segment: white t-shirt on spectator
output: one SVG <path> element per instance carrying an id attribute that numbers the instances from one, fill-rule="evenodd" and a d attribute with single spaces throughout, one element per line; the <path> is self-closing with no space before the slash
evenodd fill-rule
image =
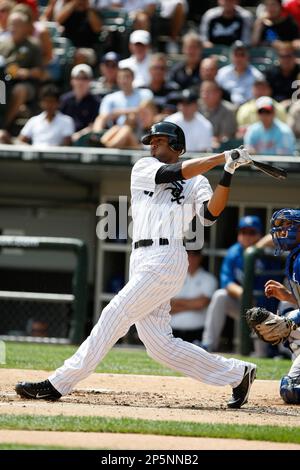
<path id="1" fill-rule="evenodd" d="M 147 87 L 150 82 L 150 75 L 149 71 L 150 61 L 150 56 L 151 55 L 147 54 L 144 60 L 139 63 L 134 55 L 126 59 L 121 60 L 118 65 L 120 69 L 125 68 L 130 68 L 134 73 L 133 87 Z"/>
<path id="2" fill-rule="evenodd" d="M 21 131 L 21 135 L 30 139 L 33 145 L 37 144 L 42 145 L 58 146 L 62 144 L 65 137 L 70 137 L 75 131 L 75 127 L 73 119 L 69 116 L 65 115 L 60 112 L 57 113 L 51 122 L 46 119 L 46 113 L 42 111 L 42 113 L 29 119 Z"/>
<path id="3" fill-rule="evenodd" d="M 186 151 L 204 151 L 212 149 L 213 126 L 200 112 L 196 112 L 193 119 L 190 121 L 186 121 L 181 111 L 180 111 L 166 117 L 165 121 L 171 122 L 176 124 L 181 127 L 185 134 L 186 144 Z"/>
<path id="4" fill-rule="evenodd" d="M 181 291 L 177 294 L 175 298 L 180 298 L 191 299 L 199 297 L 203 295 L 210 299 L 217 288 L 217 280 L 215 276 L 201 268 L 200 268 L 192 275 L 188 273 Z M 172 328 L 182 330 L 195 330 L 204 327 L 207 307 L 201 310 L 193 311 L 184 311 L 171 315 L 171 324 Z"/>

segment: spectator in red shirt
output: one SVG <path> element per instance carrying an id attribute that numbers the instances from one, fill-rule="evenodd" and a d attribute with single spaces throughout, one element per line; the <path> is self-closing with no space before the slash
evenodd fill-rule
<path id="1" fill-rule="evenodd" d="M 300 29 L 300 0 L 288 0 L 283 6 L 283 11 L 288 13 L 294 20 L 297 24 L 299 29 Z"/>

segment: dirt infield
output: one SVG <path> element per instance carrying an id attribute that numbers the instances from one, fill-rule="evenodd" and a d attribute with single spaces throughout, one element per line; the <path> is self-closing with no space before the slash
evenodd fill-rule
<path id="1" fill-rule="evenodd" d="M 154 420 L 169 420 L 214 423 L 299 426 L 300 418 L 300 406 L 286 406 L 278 395 L 278 381 L 255 381 L 251 391 L 249 403 L 239 410 L 226 409 L 226 402 L 231 392 L 230 386 L 219 388 L 206 385 L 187 378 L 104 374 L 94 374 L 80 383 L 78 388 L 70 395 L 54 403 L 24 400 L 17 397 L 14 391 L 14 384 L 20 380 L 44 380 L 49 373 L 42 371 L 14 370 L 0 369 L 0 414 L 66 415 L 144 418 Z M 0 442 L 18 442 L 26 443 L 31 442 L 36 444 L 50 441 L 55 444 L 55 439 L 62 444 L 80 447 L 93 447 L 130 449 L 134 448 L 147 449 L 155 448 L 166 449 L 202 449 L 217 448 L 221 449 L 266 448 L 266 443 L 256 443 L 239 440 L 237 441 L 190 438 L 176 438 L 157 436 L 141 436 L 132 438 L 128 435 L 104 434 L 100 440 L 101 444 L 96 445 L 97 437 L 92 437 L 93 433 L 81 433 L 82 437 L 77 436 L 75 441 L 66 433 L 11 431 L 8 435 L 5 430 L 7 440 L 0 433 Z M 286 445 L 273 443 L 271 448 L 300 449 L 300 445 Z M 63 433 L 64 439 L 59 437 Z"/>

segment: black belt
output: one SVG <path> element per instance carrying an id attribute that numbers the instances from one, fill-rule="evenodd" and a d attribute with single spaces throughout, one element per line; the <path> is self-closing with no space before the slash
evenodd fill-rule
<path id="1" fill-rule="evenodd" d="M 143 239 L 134 243 L 133 247 L 136 249 L 142 247 L 147 247 L 153 245 L 154 242 L 153 239 Z M 159 245 L 161 246 L 165 245 L 169 245 L 169 240 L 165 238 L 160 238 L 159 241 Z"/>

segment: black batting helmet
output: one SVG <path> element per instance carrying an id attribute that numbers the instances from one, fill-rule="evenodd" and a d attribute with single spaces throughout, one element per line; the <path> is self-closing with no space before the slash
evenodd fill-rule
<path id="1" fill-rule="evenodd" d="M 186 151 L 185 136 L 183 130 L 177 125 L 173 123 L 167 121 L 163 121 L 153 125 L 150 129 L 149 133 L 142 137 L 142 143 L 146 145 L 150 145 L 151 137 L 154 136 L 167 136 L 169 145 L 170 148 L 175 151 L 180 151 L 182 155 Z"/>

